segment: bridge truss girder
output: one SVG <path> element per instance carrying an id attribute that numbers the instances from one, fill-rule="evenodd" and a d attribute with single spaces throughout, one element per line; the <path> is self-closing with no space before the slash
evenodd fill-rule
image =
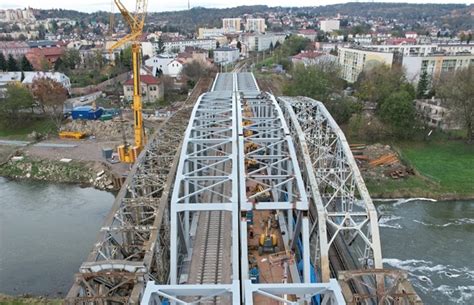
<path id="1" fill-rule="evenodd" d="M 315 260 L 321 267 L 321 276 L 324 282 L 328 281 L 330 276 L 329 263 L 329 254 L 330 248 L 335 246 L 335 241 L 339 238 L 352 250 L 351 255 L 357 255 L 354 269 L 372 268 L 383 269 L 377 213 L 345 137 L 337 124 L 322 103 L 305 97 L 292 98 L 288 97 L 279 98 L 293 137 L 298 143 L 298 147 L 306 184 L 312 199 L 314 212 L 318 215 L 314 221 L 311 239 L 316 241 L 312 250 Z"/>

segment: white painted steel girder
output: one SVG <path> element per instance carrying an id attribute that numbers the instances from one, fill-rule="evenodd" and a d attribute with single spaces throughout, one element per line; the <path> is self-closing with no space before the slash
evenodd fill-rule
<path id="1" fill-rule="evenodd" d="M 329 268 L 328 255 L 330 247 L 334 246 L 334 242 L 337 237 L 341 237 L 350 248 L 351 254 L 357 258 L 357 268 L 382 268 L 382 258 L 377 213 L 345 137 L 337 124 L 322 103 L 305 97 L 279 97 L 292 134 L 298 143 L 298 148 L 303 157 L 301 161 L 305 180 L 314 206 L 317 212 L 317 217 L 314 221 L 312 235 L 317 239 L 317 245 L 315 250 L 316 262 L 320 265 L 323 281 L 329 281 Z"/>

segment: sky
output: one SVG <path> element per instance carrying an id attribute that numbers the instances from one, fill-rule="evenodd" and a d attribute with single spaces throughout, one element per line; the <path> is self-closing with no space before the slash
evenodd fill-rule
<path id="1" fill-rule="evenodd" d="M 48 9 L 51 8 L 57 8 L 70 9 L 87 12 L 91 12 L 100 10 L 111 11 L 111 0 L 68 0 L 64 1 L 56 0 L 0 0 L 0 9 L 19 8 L 28 7 Z M 252 5 L 261 4 L 271 6 L 307 6 L 324 5 L 347 2 L 349 1 L 311 0 L 298 0 L 293 2 L 286 0 L 229 0 L 225 1 L 219 0 L 189 0 L 192 7 L 198 6 L 220 8 L 244 5 Z M 182 10 L 187 9 L 188 0 L 176 0 L 172 1 L 166 0 L 148 0 L 148 12 L 154 12 L 161 11 Z M 400 2 L 423 3 L 435 3 L 439 4 L 446 3 L 457 3 L 472 4 L 473 0 L 401 0 L 381 1 L 379 0 L 375 2 Z M 133 8 L 136 0 L 121 0 L 129 8 Z M 372 0 L 363 0 L 362 2 L 367 2 Z M 359 2 L 353 0 L 349 2 Z"/>

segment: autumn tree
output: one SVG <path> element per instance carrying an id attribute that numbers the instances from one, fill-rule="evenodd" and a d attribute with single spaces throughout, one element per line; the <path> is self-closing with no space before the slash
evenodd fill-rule
<path id="1" fill-rule="evenodd" d="M 470 66 L 470 67 L 458 70 L 442 76 L 436 91 L 437 95 L 441 98 L 450 111 L 450 119 L 459 121 L 466 130 L 467 143 L 474 143 L 474 70 L 474 66 Z"/>
<path id="2" fill-rule="evenodd" d="M 64 102 L 66 101 L 68 92 L 63 86 L 63 85 L 55 80 L 47 78 L 35 78 L 32 84 L 32 91 L 35 98 L 40 105 L 44 113 L 48 114 L 59 130 L 63 119 L 63 112 Z"/>

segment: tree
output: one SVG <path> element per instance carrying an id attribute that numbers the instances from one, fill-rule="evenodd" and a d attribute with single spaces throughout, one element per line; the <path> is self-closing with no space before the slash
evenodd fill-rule
<path id="1" fill-rule="evenodd" d="M 417 86 L 417 93 L 416 91 L 417 98 L 426 98 L 429 90 L 430 80 L 426 70 L 420 75 L 420 77 Z"/>
<path id="2" fill-rule="evenodd" d="M 52 21 L 51 22 L 51 30 L 53 34 L 57 34 L 56 33 L 58 29 L 58 25 L 56 21 L 54 20 Z"/>
<path id="3" fill-rule="evenodd" d="M 305 67 L 303 64 L 297 64 L 291 72 L 292 78 L 284 90 L 286 95 L 296 96 L 301 95 L 310 97 L 325 102 L 329 100 L 331 94 L 338 92 L 343 89 L 343 82 L 338 77 L 338 67 L 333 64 L 310 66 Z"/>
<path id="4" fill-rule="evenodd" d="M 7 69 L 7 63 L 4 55 L 1 51 L 0 54 L 0 71 L 6 71 Z"/>
<path id="5" fill-rule="evenodd" d="M 236 46 L 239 50 L 239 53 L 243 52 L 242 51 L 242 45 L 240 41 L 238 41 Z"/>
<path id="6" fill-rule="evenodd" d="M 218 41 L 216 41 L 216 49 L 220 48 L 220 42 Z"/>
<path id="7" fill-rule="evenodd" d="M 44 113 L 47 113 L 55 124 L 59 131 L 63 118 L 63 112 L 64 102 L 66 101 L 68 92 L 63 86 L 62 84 L 52 79 L 46 78 L 36 78 L 32 84 L 32 91 L 35 98 L 40 105 Z"/>
<path id="8" fill-rule="evenodd" d="M 20 64 L 21 71 L 32 71 L 34 70 L 32 65 L 24 55 L 21 59 Z"/>
<path id="9" fill-rule="evenodd" d="M 474 143 L 474 85 L 474 66 L 471 65 L 467 68 L 461 69 L 448 74 L 446 74 L 441 77 L 440 84 L 437 89 L 437 95 L 441 98 L 448 108 L 450 112 L 450 119 L 460 121 L 466 130 L 467 143 Z"/>
<path id="10" fill-rule="evenodd" d="M 128 69 L 131 69 L 132 65 L 132 50 L 131 46 L 124 48 L 120 53 L 120 61 L 123 66 Z"/>
<path id="11" fill-rule="evenodd" d="M 20 83 L 11 83 L 6 86 L 6 91 L 5 98 L 0 103 L 0 112 L 10 124 L 16 124 L 21 120 L 18 120 L 22 110 L 28 109 L 33 106 L 33 97 L 29 90 L 24 86 Z"/>
<path id="12" fill-rule="evenodd" d="M 157 54 L 161 54 L 164 53 L 165 49 L 164 43 L 161 37 L 159 37 L 157 44 L 157 48 L 156 50 Z"/>
<path id="13" fill-rule="evenodd" d="M 206 69 L 199 61 L 194 60 L 189 63 L 185 64 L 183 67 L 182 73 L 185 77 L 194 82 L 195 82 L 200 78 L 206 75 L 207 75 L 208 71 Z"/>
<path id="14" fill-rule="evenodd" d="M 73 70 L 74 69 L 80 64 L 81 60 L 80 54 L 78 50 L 73 48 L 65 51 L 63 55 L 61 57 L 64 64 L 66 68 Z"/>
<path id="15" fill-rule="evenodd" d="M 9 54 L 7 62 L 7 70 L 10 71 L 19 71 L 17 63 L 13 56 L 10 54 Z"/>
<path id="16" fill-rule="evenodd" d="M 400 68 L 396 66 L 392 67 L 385 65 L 379 64 L 363 71 L 359 76 L 355 86 L 357 91 L 356 95 L 360 100 L 376 103 L 378 108 L 392 93 L 402 89 L 410 93 L 414 92 L 414 88 L 407 80 L 404 71 Z"/>
<path id="17" fill-rule="evenodd" d="M 415 114 L 415 108 L 412 95 L 406 91 L 403 90 L 399 91 L 395 91 L 388 96 L 381 106 L 379 111 L 381 119 L 392 127 L 393 134 L 398 138 L 408 138 L 412 136 L 414 130 Z"/>

